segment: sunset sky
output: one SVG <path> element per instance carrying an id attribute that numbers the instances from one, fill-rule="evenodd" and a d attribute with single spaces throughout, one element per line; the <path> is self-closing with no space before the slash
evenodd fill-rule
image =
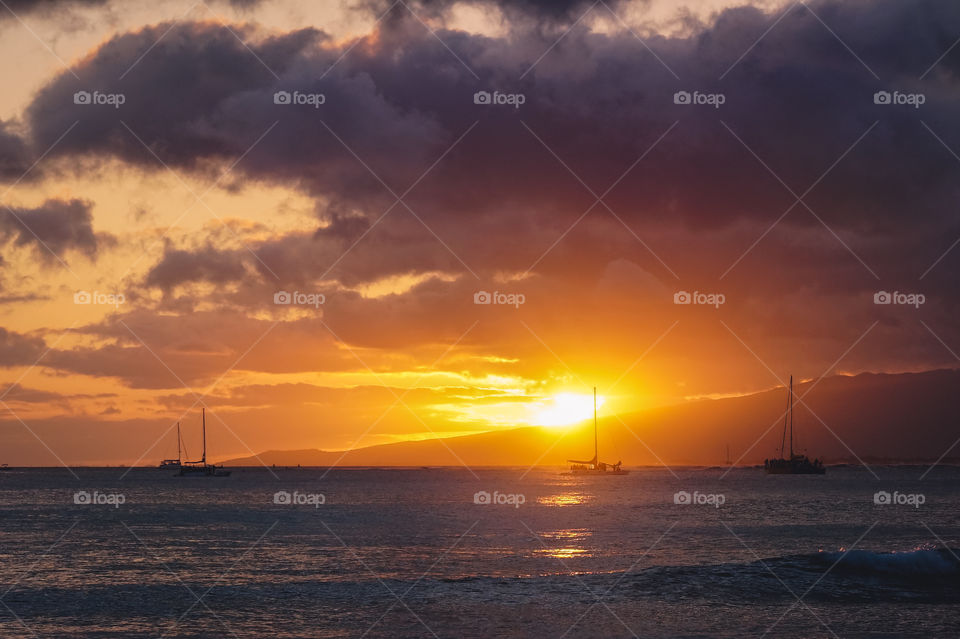
<path id="1" fill-rule="evenodd" d="M 176 452 L 172 427 L 181 420 L 190 455 L 199 450 L 200 409 L 206 406 L 211 455 L 219 460 L 271 449 L 338 449 L 531 425 L 559 427 L 589 416 L 596 385 L 606 414 L 624 414 L 700 398 L 751 393 L 827 374 L 956 368 L 960 216 L 960 4 L 922 0 L 813 0 L 805 4 L 727 0 L 535 0 L 183 1 L 5 2 L 0 24 L 0 462 L 18 464 L 154 463 Z"/>

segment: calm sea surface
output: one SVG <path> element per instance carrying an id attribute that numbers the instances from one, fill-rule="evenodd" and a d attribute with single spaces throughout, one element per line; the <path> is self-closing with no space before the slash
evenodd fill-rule
<path id="1" fill-rule="evenodd" d="M 758 469 L 674 469 L 637 469 L 624 477 L 572 477 L 553 470 L 495 469 L 288 469 L 242 469 L 225 478 L 179 478 L 160 470 L 78 469 L 15 469 L 0 473 L 0 637 L 634 637 L 960 637 L 960 471 L 956 469 L 910 467 L 864 468 L 831 468 L 825 477 L 767 477 Z"/>

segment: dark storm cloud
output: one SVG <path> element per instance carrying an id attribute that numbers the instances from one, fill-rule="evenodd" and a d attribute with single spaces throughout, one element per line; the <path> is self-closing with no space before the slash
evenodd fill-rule
<path id="1" fill-rule="evenodd" d="M 23 176 L 30 167 L 29 152 L 27 145 L 23 138 L 12 130 L 11 123 L 0 121 L 0 180 L 5 182 L 17 180 Z"/>
<path id="2" fill-rule="evenodd" d="M 17 16 L 36 15 L 43 17 L 61 17 L 64 12 L 71 12 L 78 9 L 106 7 L 111 4 L 111 0 L 5 0 L 0 7 L 0 20 L 13 19 Z M 244 10 L 253 8 L 260 4 L 262 0 L 221 0 L 215 4 L 228 4 L 240 10 Z M 125 5 L 117 4 L 117 8 L 122 9 Z"/>
<path id="3" fill-rule="evenodd" d="M 0 394 L 5 402 L 10 403 L 14 402 L 38 404 L 58 404 L 68 408 L 70 400 L 112 398 L 118 396 L 113 393 L 81 394 L 66 394 L 23 386 L 17 382 L 0 387 Z"/>
<path id="4" fill-rule="evenodd" d="M 768 219 L 794 201 L 788 191 L 722 126 L 724 121 L 796 192 L 801 193 L 877 120 L 879 124 L 810 196 L 811 206 L 828 206 L 831 224 L 873 233 L 903 220 L 906 207 L 943 219 L 941 204 L 956 195 L 955 167 L 919 120 L 927 122 L 945 141 L 960 143 L 955 85 L 960 55 L 948 56 L 921 82 L 918 78 L 960 31 L 960 6 L 929 0 L 823 3 L 811 5 L 868 65 L 867 69 L 807 10 L 798 5 L 731 71 L 719 79 L 778 16 L 746 8 L 724 12 L 715 25 L 686 39 L 650 38 L 648 43 L 680 81 L 629 34 L 601 35 L 575 29 L 521 81 L 520 76 L 551 43 L 532 34 L 507 41 L 448 31 L 440 34 L 466 67 L 411 17 L 388 27 L 355 48 L 330 70 L 340 53 L 318 32 L 309 29 L 259 40 L 250 32 L 253 54 L 225 29 L 209 24 L 179 24 L 122 80 L 117 79 L 170 25 L 160 25 L 113 38 L 78 69 L 90 86 L 127 95 L 121 109 L 72 104 L 79 83 L 66 73 L 43 89 L 27 112 L 39 146 L 54 141 L 73 120 L 83 124 L 56 149 L 56 154 L 109 154 L 145 166 L 160 167 L 121 120 L 166 163 L 193 169 L 201 159 L 238 157 L 274 122 L 280 122 L 237 167 L 252 177 L 297 184 L 329 198 L 341 210 L 376 216 L 393 198 L 352 152 L 396 192 L 401 192 L 477 119 L 478 126 L 415 192 L 425 217 L 477 215 L 507 205 L 550 215 L 576 216 L 593 198 L 520 123 L 521 118 L 597 193 L 616 180 L 675 120 L 678 127 L 609 194 L 610 205 L 627 217 L 653 222 L 667 218 L 723 227 L 738 218 Z M 923 109 L 873 103 L 873 94 L 880 89 L 925 93 Z M 526 93 L 522 108 L 473 104 L 475 90 Z M 305 105 L 275 105 L 272 96 L 278 90 L 325 94 L 327 102 L 318 109 Z M 723 107 L 674 105 L 677 90 L 724 93 Z M 793 215 L 786 223 L 814 223 L 810 215 Z"/>
<path id="5" fill-rule="evenodd" d="M 250 307 L 263 307 L 270 301 L 267 291 L 315 286 L 328 293 L 336 286 L 352 288 L 399 274 L 435 273 L 461 274 L 467 284 L 474 287 L 481 281 L 465 270 L 464 263 L 480 277 L 492 277 L 496 272 L 523 273 L 563 230 L 562 222 L 537 226 L 518 218 L 486 218 L 473 225 L 458 225 L 453 222 L 442 227 L 443 241 L 457 248 L 448 250 L 408 211 L 396 208 L 372 228 L 358 221 L 324 227 L 313 233 L 298 231 L 249 242 L 242 248 L 227 248 L 208 245 L 200 249 L 169 249 L 144 278 L 143 284 L 168 292 L 178 286 L 203 281 L 219 284 L 241 284 L 245 287 L 236 295 L 224 293 L 222 301 Z M 552 249 L 559 258 L 551 267 L 551 275 L 572 278 L 597 277 L 611 255 L 636 252 L 637 241 L 609 216 L 601 219 L 600 230 L 584 224 L 576 235 L 576 245 L 563 244 Z M 602 256 L 600 260 L 584 262 L 577 259 L 582 254 Z"/>
<path id="6" fill-rule="evenodd" d="M 50 199 L 37 208 L 22 208 L 18 207 L 0 208 L 0 242 L 12 241 L 14 245 L 33 247 L 42 260 L 49 262 L 54 259 L 54 255 L 61 258 L 69 250 L 77 251 L 92 259 L 96 257 L 98 246 L 98 238 L 92 227 L 92 218 L 89 203 L 81 200 L 56 200 Z"/>
<path id="7" fill-rule="evenodd" d="M 130 387 L 151 389 L 164 388 L 181 389 L 185 384 L 196 389 L 211 384 L 228 371 L 261 371 L 271 373 L 297 373 L 316 371 L 320 361 L 325 370 L 355 370 L 359 365 L 356 359 L 338 349 L 329 333 L 317 330 L 315 325 L 305 320 L 294 320 L 275 325 L 271 321 L 235 314 L 228 318 L 218 312 L 193 311 L 174 318 L 144 308 L 113 316 L 96 324 L 76 328 L 77 333 L 91 336 L 102 343 L 94 347 L 76 347 L 69 350 L 53 348 L 43 360 L 44 366 L 60 371 L 98 377 L 117 378 Z"/>
<path id="8" fill-rule="evenodd" d="M 26 336 L 0 327 L 0 366 L 7 367 L 27 365 L 28 366 L 34 364 L 44 351 L 45 345 L 43 340 L 39 338 Z"/>
<path id="9" fill-rule="evenodd" d="M 233 253 L 229 256 L 211 246 L 193 251 L 175 249 L 168 244 L 161 260 L 149 272 L 145 281 L 146 285 L 167 290 L 184 283 L 205 281 L 215 284 L 222 284 L 238 281 L 243 278 L 245 270 L 242 263 L 241 255 Z"/>
<path id="10" fill-rule="evenodd" d="M 322 70 L 331 66 L 339 53 L 317 48 L 327 37 L 311 28 L 258 40 L 248 49 L 231 31 L 213 24 L 177 24 L 161 41 L 170 25 L 160 25 L 117 37 L 105 44 L 80 72 L 90 85 L 59 79 L 42 90 L 26 113 L 39 144 L 56 139 L 76 119 L 82 123 L 54 150 L 58 154 L 109 154 L 145 167 L 156 168 L 157 160 L 141 143 L 141 139 L 165 164 L 192 169 L 203 160 L 241 156 L 275 121 L 280 123 L 243 162 L 249 176 L 300 184 L 353 207 L 375 183 L 369 174 L 356 171 L 356 161 L 346 162 L 347 152 L 326 129 L 324 122 L 348 138 L 373 166 L 391 168 L 402 158 L 415 164 L 423 155 L 423 145 L 435 146 L 443 137 L 440 125 L 427 116 L 390 103 L 367 73 L 355 73 L 319 80 Z M 274 93 L 281 90 L 328 94 L 331 101 L 320 110 L 298 105 L 275 105 Z M 73 103 L 74 92 L 95 89 L 105 94 L 124 94 L 125 102 L 118 108 Z M 117 79 L 159 39 L 159 43 L 121 80 Z M 240 33 L 253 42 L 257 35 L 248 29 Z"/>
<path id="11" fill-rule="evenodd" d="M 163 24 L 114 37 L 77 69 L 87 85 L 64 73 L 40 91 L 26 113 L 37 147 L 47 146 L 78 118 L 82 123 L 52 151 L 59 156 L 112 156 L 151 170 L 163 170 L 152 153 L 176 169 L 199 170 L 210 161 L 233 162 L 268 132 L 233 170 L 247 178 L 301 187 L 322 202 L 317 229 L 254 242 L 250 250 L 169 248 L 146 282 L 165 289 L 206 278 L 221 283 L 257 275 L 263 283 L 294 284 L 315 281 L 337 262 L 333 276 L 350 285 L 393 274 L 436 270 L 466 272 L 462 260 L 482 278 L 500 270 L 524 270 L 620 177 L 604 200 L 631 231 L 612 223 L 617 239 L 583 241 L 567 263 L 543 262 L 537 269 L 601 271 L 605 261 L 624 256 L 669 279 L 670 273 L 630 235 L 648 238 L 673 227 L 710 235 L 718 244 L 693 254 L 689 238 L 669 245 L 653 244 L 666 262 L 714 277 L 795 202 L 793 197 L 815 184 L 804 200 L 830 230 L 798 203 L 770 237 L 798 255 L 793 268 L 825 286 L 861 294 L 877 283 L 858 260 L 915 278 L 945 250 L 960 229 L 954 219 L 960 167 L 942 143 L 960 148 L 957 83 L 960 48 L 940 59 L 960 31 L 960 6 L 929 0 L 842 3 L 829 0 L 790 7 L 785 17 L 746 7 L 729 10 L 689 37 L 645 39 L 660 61 L 629 33 L 597 34 L 580 24 L 531 68 L 557 40 L 524 23 L 503 40 L 441 29 L 438 34 L 455 56 L 404 9 L 348 52 L 312 28 L 267 37 L 248 27 L 241 33 L 251 50 L 225 29 L 213 24 Z M 73 92 L 95 88 L 127 96 L 122 107 L 73 104 Z M 476 90 L 525 93 L 522 107 L 473 104 Z M 923 107 L 874 104 L 877 90 L 924 93 Z M 722 107 L 674 104 L 676 91 L 724 94 Z M 322 93 L 327 101 L 319 106 L 274 103 L 275 91 Z M 940 268 L 925 284 L 946 290 L 956 283 Z M 816 250 L 806 250 L 800 231 L 822 234 Z M 623 174 L 669 129 L 662 141 L 630 171 Z M 612 216 L 600 203 L 590 218 Z M 416 182 L 402 205 L 393 199 Z M 419 182 L 415 181 L 442 155 L 443 159 Z"/>
<path id="12" fill-rule="evenodd" d="M 0 386 L 0 394 L 5 402 L 10 403 L 15 402 L 44 404 L 53 403 L 64 403 L 66 398 L 62 394 L 54 392 L 25 387 L 17 383 Z"/>
<path id="13" fill-rule="evenodd" d="M 123 120 L 167 162 L 179 166 L 188 166 L 207 157 L 236 153 L 252 142 L 224 134 L 233 123 L 222 120 L 230 102 L 246 91 L 269 90 L 274 80 L 269 70 L 252 56 L 229 30 L 208 25 L 187 25 L 172 30 L 149 55 L 133 66 L 152 41 L 158 41 L 169 24 L 117 36 L 103 45 L 81 71 L 82 76 L 89 79 L 89 86 L 57 81 L 43 89 L 28 110 L 28 118 L 39 143 L 56 140 L 77 119 L 81 124 L 62 140 L 60 153 L 95 153 L 107 150 L 132 163 L 147 163 L 151 156 L 130 134 L 120 135 Z M 283 72 L 299 50 L 317 36 L 311 29 L 262 42 L 256 53 L 270 68 Z M 120 108 L 95 104 L 76 104 L 73 97 L 77 91 L 125 95 Z M 117 79 L 129 70 L 123 81 Z M 59 134 L 53 131 L 63 124 Z"/>
<path id="14" fill-rule="evenodd" d="M 420 16 L 442 16 L 451 10 L 457 4 L 467 4 L 488 9 L 499 9 L 509 19 L 515 20 L 524 18 L 547 22 L 561 23 L 576 20 L 598 3 L 594 0 L 471 0 L 467 3 L 456 0 L 412 0 L 406 5 Z M 379 16 L 389 9 L 394 3 L 389 0 L 368 0 L 357 5 L 367 7 L 374 15 Z M 606 4 L 613 10 L 626 3 L 624 0 L 607 0 Z M 649 0 L 644 0 L 642 4 L 649 4 Z"/>
<path id="15" fill-rule="evenodd" d="M 0 11 L 0 20 L 7 19 L 13 19 L 15 15 L 25 15 L 29 13 L 48 15 L 61 11 L 87 7 L 97 7 L 106 5 L 109 0 L 5 0 Z"/>

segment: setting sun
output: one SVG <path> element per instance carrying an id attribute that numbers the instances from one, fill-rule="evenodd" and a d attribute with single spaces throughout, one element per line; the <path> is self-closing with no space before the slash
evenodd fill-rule
<path id="1" fill-rule="evenodd" d="M 568 426 L 592 418 L 593 414 L 593 395 L 570 393 L 557 393 L 545 402 L 544 408 L 535 413 L 531 423 L 541 426 Z M 605 400 L 602 396 L 597 396 L 597 407 L 603 406 Z"/>

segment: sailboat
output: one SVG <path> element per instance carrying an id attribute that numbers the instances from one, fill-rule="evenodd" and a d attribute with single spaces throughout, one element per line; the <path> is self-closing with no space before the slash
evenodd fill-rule
<path id="1" fill-rule="evenodd" d="M 211 465 L 206 462 L 206 446 L 205 423 L 205 409 L 202 409 L 203 446 L 202 457 L 200 461 L 185 461 L 181 463 L 178 476 L 210 476 L 223 477 L 230 476 L 231 471 L 224 470 L 222 466 Z"/>
<path id="2" fill-rule="evenodd" d="M 161 469 L 177 469 L 181 468 L 181 444 L 180 423 L 177 421 L 177 432 L 178 454 L 177 459 L 165 459 L 160 462 L 159 467 Z"/>
<path id="3" fill-rule="evenodd" d="M 825 468 L 819 459 L 812 461 L 805 455 L 795 454 L 793 448 L 793 413 L 794 395 L 792 385 L 792 374 L 789 383 L 787 412 L 785 414 L 784 429 L 781 441 L 780 458 L 765 460 L 764 466 L 766 474 L 825 474 Z M 789 418 L 789 458 L 784 458 L 784 453 L 788 424 Z"/>
<path id="4" fill-rule="evenodd" d="M 579 475 L 626 475 L 630 471 L 622 469 L 622 462 L 619 461 L 615 464 L 610 464 L 599 461 L 598 452 L 597 419 L 597 403 L 596 386 L 593 390 L 594 398 L 594 437 L 595 449 L 593 459 L 584 461 L 578 460 L 567 460 L 570 465 L 570 474 Z"/>

